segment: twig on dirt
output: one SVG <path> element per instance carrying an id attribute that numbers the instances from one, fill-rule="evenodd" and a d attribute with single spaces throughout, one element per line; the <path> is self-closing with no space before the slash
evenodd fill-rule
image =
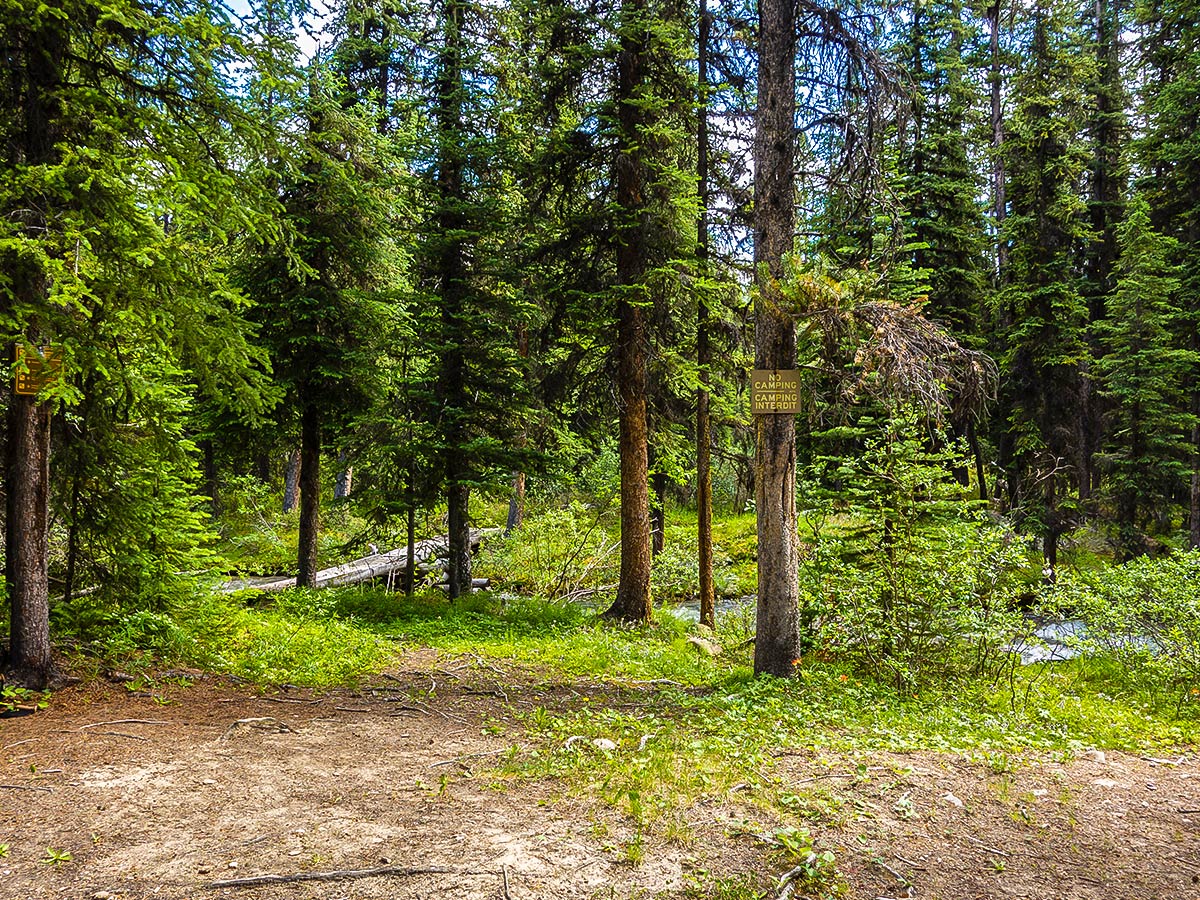
<path id="1" fill-rule="evenodd" d="M 855 777 L 857 773 L 826 773 L 821 775 L 811 776 L 790 783 L 796 785 L 803 784 L 826 779 L 846 777 L 851 778 Z"/>
<path id="2" fill-rule="evenodd" d="M 12 743 L 4 746 L 1 750 L 7 750 L 21 745 L 35 742 L 39 740 L 35 738 L 31 738 Z"/>
<path id="3" fill-rule="evenodd" d="M 434 713 L 449 721 L 455 721 L 464 725 L 469 724 L 466 719 L 456 715 L 448 713 L 427 704 L 414 698 L 414 702 L 418 704 L 420 707 L 424 707 L 424 711 Z"/>
<path id="4" fill-rule="evenodd" d="M 463 760 L 499 755 L 508 752 L 509 748 L 502 748 L 496 750 L 471 753 L 462 755 L 451 759 L 435 762 L 429 765 L 429 768 L 433 768 L 462 762 Z"/>
<path id="5" fill-rule="evenodd" d="M 238 726 L 244 726 L 262 728 L 273 726 L 277 732 L 295 732 L 287 724 L 273 717 L 249 717 L 234 721 L 229 725 L 217 741 L 225 741 Z"/>
<path id="6" fill-rule="evenodd" d="M 617 682 L 623 686 L 645 686 L 649 687 L 662 685 L 685 688 L 685 684 L 669 679 L 636 680 Z"/>
<path id="7" fill-rule="evenodd" d="M 317 705 L 324 702 L 322 698 L 314 699 L 290 698 L 286 698 L 262 696 L 258 696 L 252 699 L 267 702 L 284 703 L 288 703 L 310 705 Z"/>
<path id="8" fill-rule="evenodd" d="M 394 707 L 394 712 L 389 713 L 389 717 L 399 717 L 403 712 L 420 713 L 425 712 L 416 706 L 406 705 L 402 705 Z"/>
<path id="9" fill-rule="evenodd" d="M 150 741 L 150 738 L 143 736 L 124 732 L 114 731 L 105 731 L 103 732 L 94 732 L 95 735 L 110 736 L 116 736 L 146 742 Z"/>
<path id="10" fill-rule="evenodd" d="M 1002 850 L 990 846 L 968 835 L 964 835 L 965 839 L 969 842 L 976 845 L 989 852 L 1002 856 L 1007 857 L 1011 856 L 1011 854 Z"/>
<path id="11" fill-rule="evenodd" d="M 494 871 L 471 871 L 439 866 L 429 867 L 408 867 L 384 866 L 369 869 L 355 870 L 336 870 L 325 872 L 306 872 L 282 875 L 270 874 L 210 882 L 206 887 L 213 889 L 236 887 L 252 887 L 256 886 L 314 881 L 325 882 L 384 876 L 405 877 L 430 874 L 479 875 L 495 875 Z"/>
<path id="12" fill-rule="evenodd" d="M 900 855 L 894 853 L 895 858 L 915 870 L 925 872 L 927 868 L 907 859 Z"/>
<path id="13" fill-rule="evenodd" d="M 777 900 L 788 900 L 791 896 L 794 890 L 794 881 L 805 873 L 805 866 L 800 865 L 784 873 L 779 877 L 777 885 Z"/>
<path id="14" fill-rule="evenodd" d="M 372 710 L 365 708 L 339 706 L 334 707 L 335 711 L 365 713 L 370 713 Z"/>
<path id="15" fill-rule="evenodd" d="M 167 721 L 163 720 L 131 719 L 120 719 L 116 720 L 92 723 L 81 726 L 78 730 L 82 731 L 93 728 L 105 726 L 130 724 L 151 725 L 165 725 L 172 724 Z"/>
<path id="16" fill-rule="evenodd" d="M 1180 756 L 1176 760 L 1147 756 L 1142 756 L 1141 759 L 1156 765 L 1164 765 L 1172 767 L 1177 767 L 1183 764 L 1187 758 L 1186 756 Z"/>
<path id="17" fill-rule="evenodd" d="M 34 786 L 18 785 L 0 784 L 0 789 L 24 791 L 34 791 L 52 793 L 52 789 L 48 787 Z"/>
<path id="18" fill-rule="evenodd" d="M 242 847 L 251 846 L 262 842 L 268 840 L 269 835 L 262 835 L 255 838 L 237 844 L 236 846 Z"/>
<path id="19" fill-rule="evenodd" d="M 1180 814 L 1187 815 L 1196 814 L 1200 814 L 1200 809 L 1181 809 L 1176 811 Z"/>
<path id="20" fill-rule="evenodd" d="M 507 870 L 507 865 L 502 866 L 503 885 L 503 895 L 506 900 L 512 900 L 509 888 L 509 882 Z"/>
<path id="21" fill-rule="evenodd" d="M 507 703 L 508 697 L 507 693 L 498 687 L 492 689 L 473 689 L 465 688 L 461 690 L 460 694 L 471 696 L 489 696 L 501 699 Z"/>
<path id="22" fill-rule="evenodd" d="M 475 662 L 477 666 L 489 669 L 493 672 L 507 678 L 508 674 L 502 669 L 486 660 L 479 655 L 471 654 L 469 655 Z"/>
<path id="23" fill-rule="evenodd" d="M 582 870 L 603 860 L 600 858 L 593 858 L 578 865 L 567 873 L 568 876 L 573 875 Z"/>
<path id="24" fill-rule="evenodd" d="M 897 879 L 902 885 L 906 887 L 910 886 L 910 881 L 906 877 L 879 858 L 871 860 Z"/>

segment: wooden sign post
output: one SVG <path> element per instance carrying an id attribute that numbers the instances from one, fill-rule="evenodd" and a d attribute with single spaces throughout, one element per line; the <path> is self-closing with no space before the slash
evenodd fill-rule
<path id="1" fill-rule="evenodd" d="M 58 379 L 62 370 L 62 359 L 60 349 L 50 346 L 41 346 L 29 352 L 24 345 L 18 344 L 15 349 L 14 384 L 14 391 L 17 395 L 34 396 Z"/>
<path id="2" fill-rule="evenodd" d="M 753 414 L 795 414 L 799 412 L 800 380 L 798 370 L 753 370 L 751 374 L 752 391 L 751 396 Z"/>

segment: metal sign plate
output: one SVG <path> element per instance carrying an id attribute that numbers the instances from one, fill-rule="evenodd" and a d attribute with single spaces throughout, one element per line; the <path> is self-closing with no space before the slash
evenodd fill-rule
<path id="1" fill-rule="evenodd" d="M 751 391 L 752 410 L 753 414 L 795 414 L 799 412 L 800 382 L 798 370 L 753 370 L 751 374 Z"/>
<path id="2" fill-rule="evenodd" d="M 36 395 L 60 376 L 62 369 L 61 351 L 57 348 L 49 346 L 41 346 L 30 352 L 22 345 L 18 344 L 15 351 L 14 382 L 14 392 L 19 395 L 32 396 Z"/>

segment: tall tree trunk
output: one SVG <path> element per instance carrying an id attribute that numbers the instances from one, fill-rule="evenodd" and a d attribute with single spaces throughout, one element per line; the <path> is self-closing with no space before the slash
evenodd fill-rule
<path id="1" fill-rule="evenodd" d="M 261 483 L 265 485 L 269 485 L 271 481 L 271 458 L 269 453 L 262 452 L 255 455 L 255 470 L 256 476 Z"/>
<path id="2" fill-rule="evenodd" d="M 7 419 L 6 575 L 10 602 L 10 651 L 8 663 L 9 676 L 14 682 L 36 689 L 45 688 L 53 673 L 49 628 L 48 533 L 48 511 L 51 414 L 48 405 L 38 403 L 34 397 L 15 395 L 11 398 Z"/>
<path id="3" fill-rule="evenodd" d="M 618 158 L 615 168 L 617 203 L 621 219 L 616 255 L 617 281 L 621 288 L 617 305 L 617 388 L 619 408 L 619 445 L 621 492 L 621 559 L 618 593 L 605 615 L 626 620 L 650 622 L 652 615 L 650 584 L 652 557 L 648 478 L 647 360 L 648 350 L 645 305 L 640 295 L 647 267 L 643 228 L 645 216 L 646 166 L 644 152 L 646 114 L 635 98 L 646 77 L 646 9 L 644 0 L 623 0 L 621 10 L 624 25 L 618 62 Z"/>
<path id="4" fill-rule="evenodd" d="M 524 516 L 526 485 L 526 473 L 514 470 L 512 474 L 512 491 L 510 495 L 509 506 L 505 531 L 506 535 L 517 529 L 522 525 Z"/>
<path id="5" fill-rule="evenodd" d="M 456 480 L 452 481 L 448 489 L 448 595 L 452 599 L 471 593 L 472 587 L 470 525 L 468 512 L 469 508 L 470 487 L 461 480 L 461 476 L 456 476 Z"/>
<path id="6" fill-rule="evenodd" d="M 437 183 L 440 207 L 436 216 L 443 240 L 439 262 L 441 306 L 442 351 L 438 390 L 442 408 L 441 425 L 445 459 L 445 481 L 448 512 L 448 573 L 449 595 L 451 600 L 471 591 L 471 552 L 469 536 L 469 464 L 465 447 L 469 423 L 465 373 L 466 310 L 469 287 L 468 246 L 464 236 L 470 226 L 463 209 L 466 199 L 463 135 L 462 5 L 451 0 L 444 11 L 444 37 L 436 86 L 439 135 Z"/>
<path id="7" fill-rule="evenodd" d="M 318 546 L 320 490 L 321 424 L 319 411 L 315 404 L 302 399 L 300 466 L 299 479 L 300 511 L 297 587 L 315 587 L 318 565 Z"/>
<path id="8" fill-rule="evenodd" d="M 407 554 L 404 579 L 406 597 L 412 598 L 415 586 L 415 521 L 416 511 L 414 482 L 415 474 L 410 467 L 409 474 L 409 501 L 406 516 L 406 546 Z"/>
<path id="9" fill-rule="evenodd" d="M 666 505 L 667 477 L 663 472 L 655 471 L 651 476 L 652 494 L 653 498 L 651 514 L 652 544 L 652 557 L 656 557 L 665 549 Z"/>
<path id="10" fill-rule="evenodd" d="M 697 317 L 697 359 L 700 381 L 697 393 L 696 432 L 697 486 L 697 532 L 699 579 L 700 623 L 715 628 L 715 585 L 713 571 L 711 454 L 711 425 L 709 403 L 710 370 L 712 358 L 708 301 L 706 291 L 709 268 L 709 164 L 708 109 L 709 100 L 708 59 L 711 20 L 706 0 L 700 0 L 698 31 L 697 189 L 699 211 L 697 225 L 697 257 L 701 286 Z"/>
<path id="11" fill-rule="evenodd" d="M 289 452 L 285 473 L 284 492 L 282 506 L 282 512 L 288 513 L 295 509 L 299 501 L 299 482 L 301 463 L 301 452 L 298 448 Z"/>
<path id="12" fill-rule="evenodd" d="M 213 516 L 219 515 L 220 507 L 218 493 L 218 479 L 214 446 L 211 439 L 206 439 L 201 442 L 202 459 L 204 483 L 203 488 L 204 494 L 210 498 L 210 509 Z"/>
<path id="13" fill-rule="evenodd" d="M 506 536 L 522 526 L 525 512 L 526 474 L 522 471 L 515 470 L 512 473 L 512 491 L 510 499 L 505 531 Z M 517 328 L 517 346 L 518 354 L 523 361 L 529 357 L 529 343 L 528 330 L 524 323 L 520 323 Z M 527 428 L 523 425 L 518 441 L 519 447 L 523 449 L 527 446 L 528 437 Z"/>
<path id="14" fill-rule="evenodd" d="M 1044 496 L 1045 509 L 1044 514 L 1046 518 L 1043 533 L 1043 552 L 1045 568 L 1048 580 L 1052 583 L 1056 580 L 1059 536 L 1062 532 L 1057 496 L 1057 475 L 1051 474 L 1045 479 Z"/>
<path id="15" fill-rule="evenodd" d="M 761 0 L 757 112 L 755 143 L 755 240 L 754 259 L 759 293 L 755 303 L 756 343 L 755 366 L 760 369 L 795 369 L 796 360 L 795 322 L 782 311 L 776 279 L 783 277 L 783 259 L 793 248 L 795 188 L 795 42 L 794 3 L 790 0 Z M 796 457 L 795 418 L 789 414 L 755 415 L 756 434 L 755 475 L 758 551 L 758 590 L 755 659 L 755 674 L 791 675 L 799 649 L 799 615 L 797 530 L 795 499 Z"/>
<path id="16" fill-rule="evenodd" d="M 996 0 L 984 11 L 989 28 L 991 62 L 989 77 L 991 108 L 990 112 L 992 161 L 992 194 L 994 222 L 997 234 L 996 255 L 996 285 L 1002 284 L 1008 267 L 1008 251 L 1002 231 L 1006 216 L 1005 172 L 1002 151 L 1004 136 L 1002 98 L 1002 71 L 1000 41 L 1001 0 Z"/>
<path id="17" fill-rule="evenodd" d="M 976 422 L 973 418 L 968 420 L 966 427 L 966 434 L 968 445 L 973 457 L 979 494 L 979 500 L 987 502 L 989 498 L 989 491 L 986 480 L 985 462 L 978 435 Z"/>
<path id="18" fill-rule="evenodd" d="M 1193 426 L 1191 432 L 1191 441 L 1192 445 L 1189 514 L 1189 546 L 1193 549 L 1200 549 L 1200 390 L 1194 389 L 1191 394 L 1191 409 L 1193 417 Z M 1193 335 L 1193 347 L 1200 343 L 1200 336 Z"/>
<path id="19" fill-rule="evenodd" d="M 6 515 L 5 527 L 6 576 L 10 613 L 9 679 L 31 688 L 44 688 L 54 675 L 49 630 L 48 521 L 51 414 L 49 407 L 30 396 L 13 395 L 8 409 L 5 475 Z M 68 41 L 64 24 L 54 15 L 38 16 L 36 29 L 18 36 L 24 43 L 24 70 L 12 73 L 24 104 L 9 114 L 22 128 L 14 162 L 28 166 L 53 165 L 59 156 L 56 147 L 62 110 L 58 96 Z M 40 264 L 19 258 L 5 274 L 24 317 L 47 306 L 51 283 Z M 44 228 L 44 204 L 41 197 L 14 198 L 22 208 L 21 218 L 34 233 Z M 29 325 L 30 338 L 41 337 L 36 322 Z M 18 311 L 6 307 L 0 313 L 9 317 Z"/>

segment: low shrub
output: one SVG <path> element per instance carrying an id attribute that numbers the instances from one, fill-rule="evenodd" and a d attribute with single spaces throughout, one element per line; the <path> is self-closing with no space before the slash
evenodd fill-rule
<path id="1" fill-rule="evenodd" d="M 1082 619 L 1087 628 L 1075 641 L 1083 652 L 1109 655 L 1120 663 L 1128 675 L 1152 691 L 1171 694 L 1179 705 L 1200 701 L 1200 551 L 1192 551 L 1165 558 L 1141 558 L 1119 565 L 1077 573 L 1063 573 L 1048 598 L 1061 615 Z"/>

